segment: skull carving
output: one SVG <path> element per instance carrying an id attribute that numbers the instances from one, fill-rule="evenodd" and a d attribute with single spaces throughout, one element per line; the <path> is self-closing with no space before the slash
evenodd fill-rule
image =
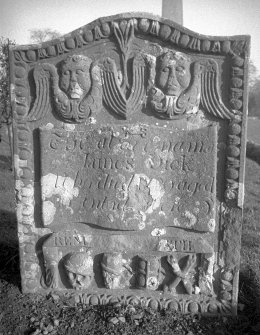
<path id="1" fill-rule="evenodd" d="M 74 253 L 70 253 L 64 262 L 64 266 L 66 270 L 70 284 L 75 289 L 83 289 L 88 288 L 92 281 L 93 277 L 93 259 L 89 252 L 78 252 Z"/>

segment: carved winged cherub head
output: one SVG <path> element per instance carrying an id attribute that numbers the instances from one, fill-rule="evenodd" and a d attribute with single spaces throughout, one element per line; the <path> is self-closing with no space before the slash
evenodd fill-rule
<path id="1" fill-rule="evenodd" d="M 161 118 L 176 119 L 184 117 L 190 114 L 195 114 L 198 110 L 200 104 L 206 112 L 218 118 L 225 119 L 229 119 L 234 116 L 223 103 L 220 95 L 219 84 L 219 72 L 218 63 L 212 59 L 201 59 L 193 61 L 187 56 L 180 52 L 176 52 L 172 50 L 168 50 L 156 58 L 156 65 L 151 65 L 149 82 L 151 83 L 148 87 L 149 92 L 148 97 L 152 110 Z"/>
<path id="2" fill-rule="evenodd" d="M 60 83 L 60 88 L 67 94 L 70 99 L 80 99 L 87 94 L 90 89 L 91 85 L 90 72 L 90 67 L 92 60 L 86 56 L 80 55 L 72 55 L 62 62 L 61 66 Z"/>
<path id="3" fill-rule="evenodd" d="M 34 77 L 36 88 L 36 96 L 31 110 L 28 116 L 28 121 L 33 121 L 41 119 L 51 112 L 53 102 L 56 111 L 61 118 L 68 122 L 84 122 L 90 116 L 92 112 L 96 112 L 101 108 L 102 96 L 102 90 L 100 70 L 97 62 L 93 62 L 89 57 L 82 55 L 71 55 L 61 62 L 58 71 L 55 65 L 48 63 L 41 63 L 36 66 L 34 70 Z M 49 98 L 52 94 L 54 99 Z"/>
<path id="4" fill-rule="evenodd" d="M 178 97 L 184 90 L 188 88 L 191 78 L 190 67 L 190 63 L 191 65 L 190 59 L 183 54 L 179 52 L 168 51 L 159 57 L 157 62 L 156 81 L 157 87 L 161 89 L 165 95 Z"/>

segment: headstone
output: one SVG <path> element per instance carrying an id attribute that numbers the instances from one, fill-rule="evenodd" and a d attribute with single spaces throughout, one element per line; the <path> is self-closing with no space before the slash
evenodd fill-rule
<path id="1" fill-rule="evenodd" d="M 221 37 L 204 36 L 188 30 L 168 20 L 142 13 L 130 13 L 99 19 L 61 38 L 42 44 L 12 47 L 10 53 L 18 227 L 20 248 L 22 288 L 24 293 L 46 293 L 54 291 L 71 295 L 76 301 L 91 304 L 104 304 L 116 301 L 193 313 L 212 314 L 236 314 L 243 199 L 243 193 L 249 40 L 249 36 Z"/>

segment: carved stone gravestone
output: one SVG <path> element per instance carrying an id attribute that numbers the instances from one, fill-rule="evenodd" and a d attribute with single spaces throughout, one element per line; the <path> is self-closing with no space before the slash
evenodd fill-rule
<path id="1" fill-rule="evenodd" d="M 53 290 L 73 295 L 75 301 L 93 304 L 102 304 L 116 301 L 139 304 L 187 312 L 236 314 L 243 198 L 249 36 L 211 37 L 197 34 L 167 20 L 147 14 L 138 13 L 121 15 L 99 19 L 61 38 L 43 44 L 13 47 L 10 52 L 18 228 L 20 248 L 22 287 L 24 292 L 47 293 Z"/>

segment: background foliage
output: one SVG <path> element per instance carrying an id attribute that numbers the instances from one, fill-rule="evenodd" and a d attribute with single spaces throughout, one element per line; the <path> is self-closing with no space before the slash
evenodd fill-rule
<path id="1" fill-rule="evenodd" d="M 61 35 L 58 31 L 50 29 L 51 28 L 47 28 L 43 29 L 34 29 L 30 30 L 30 41 L 33 43 L 40 43 L 44 42 L 60 37 Z"/>
<path id="2" fill-rule="evenodd" d="M 9 45 L 13 45 L 16 43 L 8 39 L 3 37 L 0 37 L 0 127 L 2 123 L 8 123 L 11 121 L 10 118 L 10 109 L 9 88 L 9 75 L 8 54 L 8 49 Z"/>

